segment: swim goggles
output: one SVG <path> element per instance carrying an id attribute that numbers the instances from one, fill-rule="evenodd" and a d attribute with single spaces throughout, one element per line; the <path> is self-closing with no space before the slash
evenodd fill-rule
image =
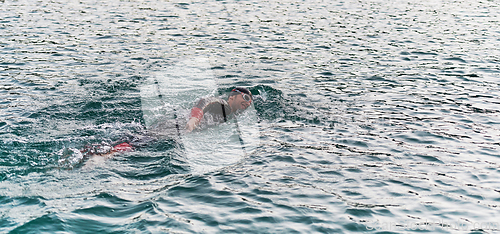
<path id="1" fill-rule="evenodd" d="M 251 96 L 236 89 L 233 89 L 232 92 L 237 92 L 241 94 L 244 100 L 250 103 L 251 103 L 252 99 L 252 97 Z"/>

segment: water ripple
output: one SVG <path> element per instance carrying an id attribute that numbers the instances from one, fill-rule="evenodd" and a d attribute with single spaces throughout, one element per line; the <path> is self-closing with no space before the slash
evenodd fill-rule
<path id="1" fill-rule="evenodd" d="M 226 1 L 207 2 L 105 1 L 38 2 L 21 0 L 0 2 L 0 81 L 0 231 L 16 233 L 45 232 L 117 232 L 188 233 L 225 232 L 256 233 L 443 232 L 498 231 L 499 183 L 499 81 L 499 4 L 493 1 L 402 1 L 348 0 L 340 2 Z M 189 175 L 189 166 L 175 140 L 167 139 L 150 142 L 134 152 L 119 154 L 112 158 L 92 157 L 72 169 L 58 167 L 58 151 L 69 148 L 77 149 L 91 143 L 110 142 L 143 134 L 140 96 L 138 88 L 143 80 L 177 60 L 197 56 L 208 57 L 222 91 L 238 85 L 249 87 L 254 93 L 265 92 L 268 100 L 255 100 L 262 145 L 254 153 L 238 164 L 201 175 Z"/>

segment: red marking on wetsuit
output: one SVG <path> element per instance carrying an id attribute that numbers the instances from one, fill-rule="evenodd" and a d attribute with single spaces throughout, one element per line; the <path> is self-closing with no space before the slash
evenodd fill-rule
<path id="1" fill-rule="evenodd" d="M 203 112 L 200 108 L 196 107 L 193 107 L 191 111 L 190 117 L 192 118 L 193 117 L 198 118 L 196 119 L 201 120 L 203 116 Z"/>
<path id="2" fill-rule="evenodd" d="M 113 147 L 113 150 L 120 152 L 126 152 L 133 151 L 133 147 L 129 144 L 125 142 L 120 144 L 119 144 Z"/>

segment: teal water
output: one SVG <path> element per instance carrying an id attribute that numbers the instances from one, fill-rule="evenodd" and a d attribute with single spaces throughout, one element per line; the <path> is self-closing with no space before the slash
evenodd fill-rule
<path id="1" fill-rule="evenodd" d="M 0 5 L 0 233 L 378 233 L 493 233 L 500 230 L 499 111 L 500 77 L 500 5 L 497 1 L 463 0 L 419 1 L 415 0 L 275 1 L 90 1 L 50 1 L 4 0 Z M 249 87 L 252 92 L 265 91 L 268 100 L 255 102 L 261 143 L 257 150 L 239 163 L 202 174 L 192 174 L 177 142 L 170 139 L 155 141 L 134 152 L 118 154 L 111 158 L 94 157 L 69 169 L 59 164 L 62 148 L 80 148 L 89 143 L 109 142 L 142 132 L 144 124 L 139 87 L 146 79 L 179 59 L 199 56 L 208 56 L 221 90 L 229 90 L 236 85 Z"/>

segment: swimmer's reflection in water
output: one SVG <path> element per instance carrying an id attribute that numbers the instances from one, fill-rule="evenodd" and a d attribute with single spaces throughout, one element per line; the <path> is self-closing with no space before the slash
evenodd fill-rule
<path id="1" fill-rule="evenodd" d="M 213 125 L 222 123 L 232 118 L 237 114 L 250 106 L 253 100 L 253 96 L 249 90 L 241 87 L 237 87 L 232 90 L 226 100 L 219 97 L 215 97 L 201 98 L 191 110 L 189 119 L 185 125 L 185 131 L 190 132 L 203 125 Z M 108 156 L 118 152 L 128 152 L 132 151 L 136 148 L 143 147 L 155 139 L 154 135 L 167 135 L 178 134 L 180 130 L 175 128 L 181 128 L 178 123 L 175 123 L 176 127 L 172 126 L 174 123 L 167 121 L 159 121 L 158 123 L 152 126 L 149 132 L 151 136 L 132 136 L 111 144 L 102 143 L 104 144 L 89 145 L 80 151 L 86 155 L 93 155 Z"/>

